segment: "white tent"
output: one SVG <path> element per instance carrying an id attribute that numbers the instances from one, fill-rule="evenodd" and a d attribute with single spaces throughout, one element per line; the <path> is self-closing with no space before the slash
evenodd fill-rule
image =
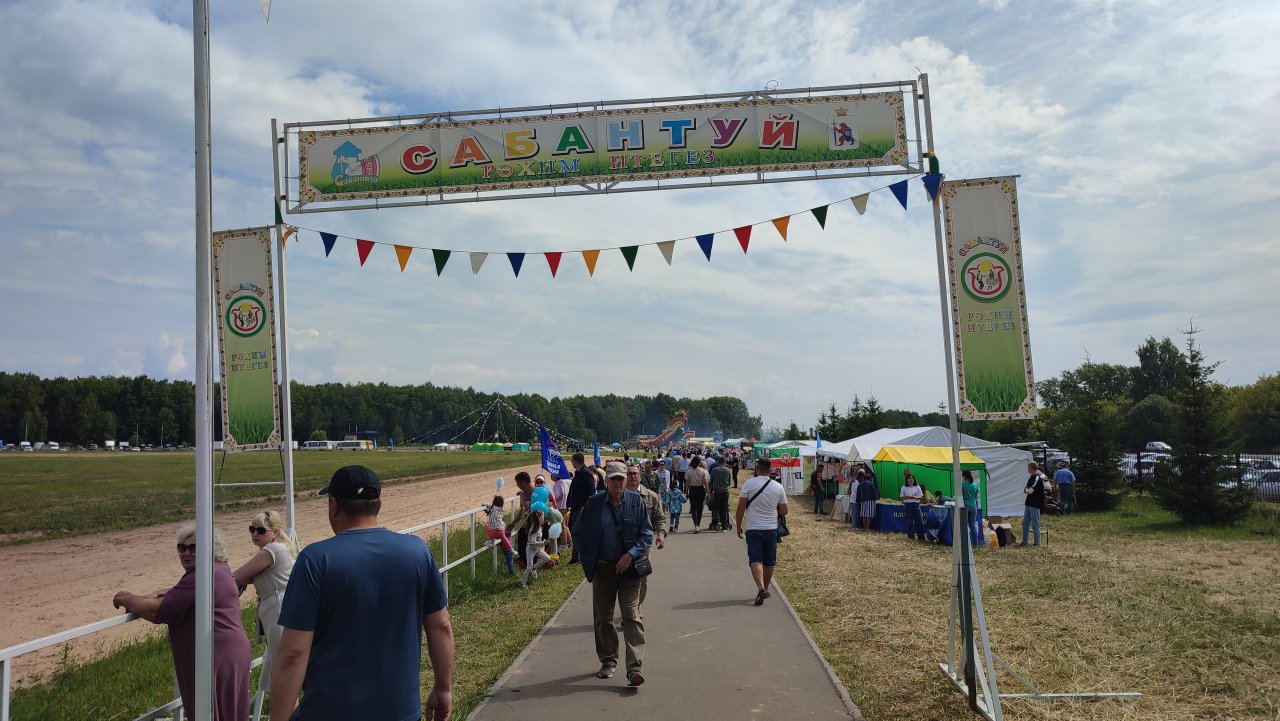
<path id="1" fill-rule="evenodd" d="M 1020 449 L 1007 447 L 979 448 L 993 443 L 960 433 L 960 446 L 971 451 L 986 463 L 988 475 L 987 502 L 990 507 L 984 510 L 988 515 L 1009 516 L 1021 516 L 1026 498 L 1022 492 L 1028 476 L 1026 466 L 1034 459 L 1031 453 Z M 883 429 L 851 439 L 856 451 L 864 459 L 873 459 L 885 445 L 950 447 L 950 431 L 946 428 L 932 426 L 901 429 Z"/>
<path id="2" fill-rule="evenodd" d="M 848 440 L 832 443 L 825 441 L 820 449 L 815 449 L 815 454 L 819 456 L 830 458 L 834 458 L 851 462 L 859 462 L 863 458 L 859 453 L 855 445 L 855 439 L 848 439 Z"/>

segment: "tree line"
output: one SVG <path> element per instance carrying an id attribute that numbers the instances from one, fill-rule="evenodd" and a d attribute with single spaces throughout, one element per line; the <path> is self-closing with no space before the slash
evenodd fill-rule
<path id="1" fill-rule="evenodd" d="M 582 441 L 623 442 L 636 435 L 660 433 L 679 409 L 689 413 L 689 427 L 701 435 L 760 436 L 761 422 L 738 397 L 716 396 L 701 399 L 679 398 L 661 392 L 653 396 L 583 395 L 549 399 L 538 394 L 505 395 L 431 384 L 400 386 L 378 383 L 308 385 L 291 383 L 293 439 L 300 442 L 317 437 L 340 439 L 349 434 L 386 441 L 429 443 L 446 442 L 473 443 L 479 440 L 534 441 L 537 431 L 505 409 L 483 412 L 499 396 L 523 415 L 559 433 Z M 132 444 L 193 445 L 195 441 L 194 383 L 144 377 L 42 378 L 34 374 L 0 372 L 0 436 L 6 443 L 50 441 L 81 445 L 125 438 Z M 221 417 L 216 384 L 213 392 L 215 418 Z"/>
<path id="2" fill-rule="evenodd" d="M 1196 329 L 1188 329 L 1185 351 L 1168 338 L 1148 337 L 1136 350 L 1136 365 L 1085 362 L 1077 368 L 1036 384 L 1040 413 L 1035 420 L 959 421 L 960 432 L 999 443 L 1041 441 L 1069 452 L 1078 479 L 1077 495 L 1082 509 L 1113 509 L 1124 490 L 1124 476 L 1116 464 L 1122 453 L 1140 453 L 1150 441 L 1165 441 L 1173 446 L 1172 458 L 1152 480 L 1151 489 L 1159 502 L 1190 522 L 1224 523 L 1239 519 L 1248 509 L 1252 496 L 1232 481 L 1234 453 L 1280 453 L 1280 374 L 1266 375 L 1249 384 L 1229 387 L 1212 379 L 1217 363 L 1209 362 L 1195 340 Z M 844 412 L 833 404 L 820 414 L 815 429 L 830 440 L 840 440 L 885 427 L 947 426 L 946 406 L 927 414 L 883 409 L 873 396 L 864 401 L 856 397 Z M 809 437 L 793 423 L 783 437 Z"/>

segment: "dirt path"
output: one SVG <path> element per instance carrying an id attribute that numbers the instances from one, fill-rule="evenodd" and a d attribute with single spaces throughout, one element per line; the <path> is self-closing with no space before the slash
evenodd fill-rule
<path id="1" fill-rule="evenodd" d="M 0 649 L 117 615 L 110 602 L 116 590 L 143 593 L 170 586 L 182 576 L 174 548 L 176 523 L 0 548 L 0 578 L 5 579 L 5 602 L 0 614 Z M 385 489 L 381 523 L 388 528 L 399 529 L 473 508 L 492 499 L 497 475 L 507 478 L 505 494 L 515 493 L 514 474 L 522 469 L 534 474 L 541 469 L 532 466 L 391 485 Z M 247 530 L 249 520 L 261 510 L 281 507 L 278 501 L 260 508 L 236 510 L 216 517 L 216 526 L 227 539 L 232 569 L 247 560 L 255 550 Z M 331 536 L 326 517 L 326 500 L 317 496 L 297 501 L 297 529 L 302 545 Z M 156 628 L 144 622 L 135 622 L 74 642 L 73 657 L 84 658 L 123 641 L 136 639 Z M 57 647 L 18 658 L 13 672 L 15 681 L 31 680 L 52 669 L 58 655 Z M 244 596 L 251 603 L 254 594 L 250 589 Z"/>

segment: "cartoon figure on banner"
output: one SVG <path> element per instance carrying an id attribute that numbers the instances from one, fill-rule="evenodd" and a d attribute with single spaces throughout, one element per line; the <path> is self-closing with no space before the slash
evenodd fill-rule
<path id="1" fill-rule="evenodd" d="M 857 129 L 857 117 L 849 115 L 847 108 L 837 108 L 835 116 L 828 117 L 829 135 L 829 150 L 846 149 L 850 150 L 857 149 L 860 145 Z"/>
<path id="2" fill-rule="evenodd" d="M 1006 294 L 1012 273 L 1007 261 L 997 255 L 990 253 L 978 253 L 967 260 L 962 269 L 963 287 L 966 293 L 976 301 L 987 303 L 1001 299 Z"/>
<path id="3" fill-rule="evenodd" d="M 335 159 L 331 172 L 331 177 L 337 185 L 341 186 L 346 183 L 356 181 L 377 181 L 379 174 L 379 162 L 376 154 L 365 158 L 361 157 L 362 150 L 348 140 L 333 151 Z"/>
<path id="4" fill-rule="evenodd" d="M 238 336 L 245 337 L 253 336 L 261 329 L 263 322 L 264 309 L 262 303 L 256 298 L 252 296 L 243 296 L 235 301 L 228 307 L 226 317 L 229 329 Z"/>

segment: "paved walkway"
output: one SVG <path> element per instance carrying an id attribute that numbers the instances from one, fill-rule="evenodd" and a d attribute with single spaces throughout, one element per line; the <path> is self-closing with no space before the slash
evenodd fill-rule
<path id="1" fill-rule="evenodd" d="M 796 720 L 848 721 L 862 718 L 838 686 L 776 585 L 762 607 L 752 606 L 756 589 L 749 576 L 744 543 L 733 532 L 693 534 L 684 530 L 669 538 L 665 549 L 653 552 L 654 568 L 643 610 L 646 636 L 644 663 L 645 685 L 629 690 L 622 668 L 611 680 L 595 678 L 599 664 L 594 651 L 590 586 L 582 584 L 494 687 L 492 696 L 469 717 L 474 721 L 527 721 L 531 719 L 637 721 L 692 718 L 697 721 Z M 620 663 L 625 650 L 620 633 Z"/>

